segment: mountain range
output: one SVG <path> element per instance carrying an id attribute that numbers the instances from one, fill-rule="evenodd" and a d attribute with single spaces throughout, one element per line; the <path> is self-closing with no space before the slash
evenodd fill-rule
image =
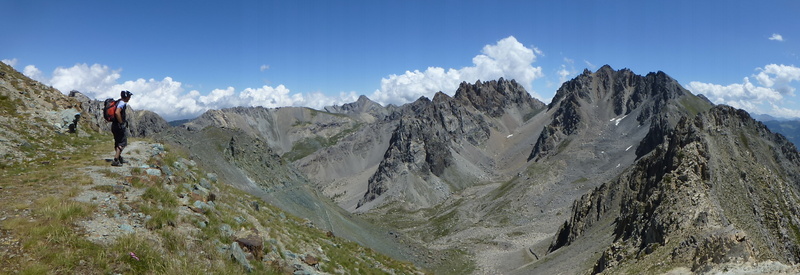
<path id="1" fill-rule="evenodd" d="M 795 145 L 743 111 L 711 103 L 705 97 L 692 94 L 663 71 L 639 76 L 629 69 L 616 70 L 606 65 L 593 72 L 588 70 L 561 85 L 549 105 L 534 98 L 515 80 L 502 79 L 460 84 L 452 96 L 442 92 L 401 106 L 383 106 L 362 95 L 356 102 L 317 110 L 298 107 L 274 108 L 240 107 L 209 111 L 195 119 L 172 126 L 152 112 L 133 110 L 131 134 L 182 148 L 201 167 L 218 176 L 219 180 L 299 217 L 305 218 L 324 230 L 437 274 L 660 273 L 685 273 L 727 270 L 796 272 L 800 254 L 800 218 L 797 207 L 800 191 L 800 158 Z M 60 132 L 69 132 L 69 117 L 79 112 L 86 126 L 102 132 L 107 126 L 99 116 L 100 103 L 76 92 L 46 98 L 25 92 L 25 87 L 14 88 L 21 92 L 2 95 L 5 122 L 31 124 L 7 117 L 16 111 L 10 106 L 34 100 L 48 102 L 67 101 L 71 104 L 49 104 L 54 121 L 66 109 Z M 7 134 L 1 138 L 16 141 L 0 148 L 7 166 L 25 161 L 24 134 Z M 40 85 L 19 75 L 4 81 Z"/>

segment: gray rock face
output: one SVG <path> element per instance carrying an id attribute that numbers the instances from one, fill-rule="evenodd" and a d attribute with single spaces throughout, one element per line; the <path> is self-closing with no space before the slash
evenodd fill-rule
<path id="1" fill-rule="evenodd" d="M 135 109 L 129 117 L 129 130 L 132 137 L 150 137 L 158 133 L 164 132 L 171 127 L 166 120 L 165 120 L 156 113 L 146 110 L 135 111 Z"/>
<path id="2" fill-rule="evenodd" d="M 682 113 L 695 113 L 709 108 L 711 104 L 693 96 L 673 79 L 663 72 L 651 73 L 645 76 L 640 76 L 627 69 L 616 71 L 607 65 L 592 73 L 587 70 L 581 75 L 563 84 L 548 107 L 550 111 L 554 110 L 551 122 L 542 131 L 528 159 L 539 160 L 549 155 L 555 154 L 560 146 L 569 140 L 572 135 L 595 124 L 604 123 L 596 119 L 600 117 L 616 117 L 621 120 L 629 115 L 635 115 L 639 125 L 647 125 L 660 115 L 672 116 L 669 122 L 673 125 Z M 606 114 L 598 115 L 597 109 L 607 110 Z M 687 102 L 697 110 L 685 109 Z"/>
<path id="3" fill-rule="evenodd" d="M 499 80 L 482 83 L 478 81 L 474 84 L 469 84 L 465 82 L 461 83 L 453 98 L 463 106 L 470 106 L 482 113 L 485 113 L 492 117 L 500 117 L 511 107 L 538 110 L 542 109 L 544 105 L 541 101 L 535 100 L 525 91 L 523 87 L 514 80 L 508 81 L 501 77 Z"/>
<path id="4" fill-rule="evenodd" d="M 231 258 L 238 262 L 245 270 L 249 273 L 253 271 L 253 268 L 249 261 L 247 260 L 246 255 L 242 249 L 237 242 L 234 242 L 230 244 Z"/>
<path id="5" fill-rule="evenodd" d="M 551 252 L 572 244 L 605 220 L 613 220 L 614 239 L 595 264 L 594 272 L 612 270 L 624 260 L 634 256 L 645 262 L 648 256 L 660 249 L 667 250 L 673 262 L 692 262 L 692 271 L 703 271 L 718 263 L 773 259 L 792 264 L 800 261 L 800 234 L 795 234 L 798 222 L 798 198 L 795 194 L 800 193 L 800 156 L 793 145 L 781 136 L 769 132 L 764 125 L 752 119 L 746 112 L 725 106 L 718 106 L 705 113 L 681 119 L 660 145 L 640 159 L 635 166 L 621 175 L 618 179 L 604 184 L 575 202 L 571 218 L 566 221 L 554 238 L 550 247 Z"/>
<path id="6" fill-rule="evenodd" d="M 378 103 L 371 100 L 367 97 L 363 95 L 361 95 L 356 102 L 344 104 L 341 106 L 329 106 L 324 108 L 325 111 L 332 113 L 355 115 L 367 114 L 372 117 L 376 119 L 380 120 L 384 119 L 391 114 L 391 110 L 382 106 Z"/>
<path id="7" fill-rule="evenodd" d="M 453 98 L 439 91 L 432 100 L 423 97 L 413 103 L 404 105 L 398 115 L 399 124 L 393 132 L 388 148 L 376 171 L 369 179 L 367 191 L 358 203 L 357 208 L 374 200 L 393 188 L 406 190 L 405 194 L 411 193 L 426 194 L 422 196 L 399 195 L 396 199 L 412 202 L 419 205 L 433 205 L 448 196 L 452 190 L 463 188 L 449 183 L 463 181 L 464 172 L 456 171 L 452 173 L 446 173 L 456 162 L 453 153 L 458 153 L 456 148 L 466 145 L 477 147 L 489 140 L 492 130 L 501 127 L 492 122 L 494 118 L 500 118 L 508 112 L 528 114 L 543 109 L 544 104 L 534 99 L 516 81 L 501 80 L 472 84 L 462 83 Z M 405 174 L 409 174 L 418 177 L 409 179 Z"/>

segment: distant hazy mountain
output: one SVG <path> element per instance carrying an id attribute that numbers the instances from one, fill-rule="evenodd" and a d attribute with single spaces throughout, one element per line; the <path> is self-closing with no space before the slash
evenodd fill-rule
<path id="1" fill-rule="evenodd" d="M 796 145 L 800 144 L 800 121 L 796 120 L 771 120 L 767 121 L 762 121 L 771 131 L 782 134 L 789 140 Z"/>

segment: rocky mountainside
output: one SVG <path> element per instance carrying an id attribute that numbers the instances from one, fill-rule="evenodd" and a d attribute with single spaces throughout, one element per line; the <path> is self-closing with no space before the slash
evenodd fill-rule
<path id="1" fill-rule="evenodd" d="M 300 108 L 237 108 L 213 111 L 183 126 L 191 131 L 215 127 L 238 130 L 260 139 L 285 161 L 291 161 L 300 174 L 307 176 L 312 187 L 350 213 L 361 213 L 369 221 L 389 227 L 395 237 L 422 241 L 417 244 L 440 255 L 463 255 L 475 265 L 461 271 L 482 273 L 547 272 L 551 268 L 572 273 L 594 270 L 595 264 L 612 241 L 614 220 L 596 220 L 591 230 L 566 224 L 564 214 L 576 211 L 573 202 L 630 171 L 667 143 L 679 124 L 711 109 L 713 105 L 702 97 L 694 96 L 662 71 L 639 76 L 627 69 L 617 70 L 605 65 L 596 72 L 587 71 L 562 86 L 550 104 L 546 105 L 534 99 L 514 80 L 462 83 L 453 97 L 438 92 L 433 99 L 423 98 L 405 105 L 383 107 L 364 97 L 351 104 L 327 107 L 324 112 Z M 572 242 L 588 230 L 597 241 Z M 602 203 L 611 203 L 609 198 L 601 198 Z M 564 262 L 574 263 L 565 269 Z M 541 256 L 550 260 L 537 261 Z M 612 266 L 627 266 L 627 262 Z"/>
<path id="2" fill-rule="evenodd" d="M 385 153 L 375 173 L 369 178 L 367 191 L 359 201 L 357 208 L 378 199 L 408 202 L 403 206 L 410 209 L 431 207 L 441 202 L 454 192 L 496 176 L 494 171 L 499 170 L 493 157 L 496 151 L 483 148 L 492 135 L 513 134 L 513 130 L 544 108 L 544 104 L 533 98 L 515 81 L 507 81 L 502 78 L 498 81 L 478 82 L 474 84 L 462 83 L 453 98 L 440 92 L 432 100 L 422 98 L 400 109 L 398 126 L 394 130 Z"/>
<path id="3" fill-rule="evenodd" d="M 24 163 L 43 158 L 49 153 L 42 149 L 47 147 L 56 138 L 72 132 L 83 136 L 87 135 L 85 131 L 76 125 L 88 114 L 80 109 L 79 102 L 71 98 L 65 97 L 57 90 L 30 79 L 24 76 L 6 64 L 0 62 L 0 158 L 0 167 Z"/>
<path id="4" fill-rule="evenodd" d="M 694 114 L 708 108 L 711 104 L 698 99 L 663 72 L 651 73 L 645 76 L 635 75 L 632 71 L 625 69 L 616 72 L 607 64 L 594 73 L 588 71 L 565 83 L 557 92 L 553 100 L 548 106 L 548 110 L 553 112 L 552 120 L 541 134 L 528 159 L 538 160 L 553 153 L 573 140 L 571 136 L 581 131 L 590 130 L 591 126 L 611 121 L 618 128 L 630 128 L 624 125 L 635 125 L 638 129 L 642 126 L 648 127 L 653 122 L 659 123 L 664 120 L 668 124 L 673 125 L 683 115 Z M 635 118 L 635 122 L 625 123 L 620 127 L 620 122 L 629 117 Z M 626 135 L 643 131 L 636 129 L 626 129 Z"/>
<path id="5" fill-rule="evenodd" d="M 772 133 L 762 124 L 752 119 L 746 112 L 725 106 L 719 106 L 693 117 L 683 117 L 673 129 L 666 129 L 665 141 L 649 152 L 616 179 L 603 184 L 574 203 L 571 217 L 561 226 L 548 251 L 554 254 L 567 247 L 586 241 L 585 237 L 602 230 L 614 237 L 601 243 L 605 248 L 593 267 L 593 273 L 609 271 L 627 273 L 635 272 L 658 273 L 665 272 L 677 266 L 686 266 L 693 272 L 705 272 L 720 264 L 774 260 L 795 265 L 800 259 L 797 207 L 800 177 L 800 157 L 794 145 L 781 136 Z"/>
<path id="6" fill-rule="evenodd" d="M 0 64 L 0 151 L 4 153 L 0 169 L 0 267 L 0 273 L 25 274 L 70 273 L 80 274 L 122 273 L 141 274 L 237 274 L 253 272 L 259 274 L 353 274 L 358 273 L 421 274 L 417 266 L 394 259 L 421 257 L 413 255 L 394 238 L 385 237 L 385 231 L 348 216 L 325 198 L 317 196 L 304 177 L 277 156 L 263 140 L 237 129 L 207 127 L 199 131 L 168 127 L 159 116 L 151 112 L 129 110 L 131 133 L 145 138 L 131 140 L 125 154 L 128 163 L 121 167 L 109 167 L 112 138 L 100 116 L 100 102 L 73 92 L 68 96 L 23 76 L 5 64 Z M 357 243 L 365 243 L 375 249 L 364 248 Z"/>

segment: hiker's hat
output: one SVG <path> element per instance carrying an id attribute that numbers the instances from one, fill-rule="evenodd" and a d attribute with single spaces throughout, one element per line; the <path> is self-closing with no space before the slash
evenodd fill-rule
<path id="1" fill-rule="evenodd" d="M 133 94 L 130 92 L 126 90 L 122 91 L 121 92 L 121 97 L 126 98 L 130 98 Z"/>

